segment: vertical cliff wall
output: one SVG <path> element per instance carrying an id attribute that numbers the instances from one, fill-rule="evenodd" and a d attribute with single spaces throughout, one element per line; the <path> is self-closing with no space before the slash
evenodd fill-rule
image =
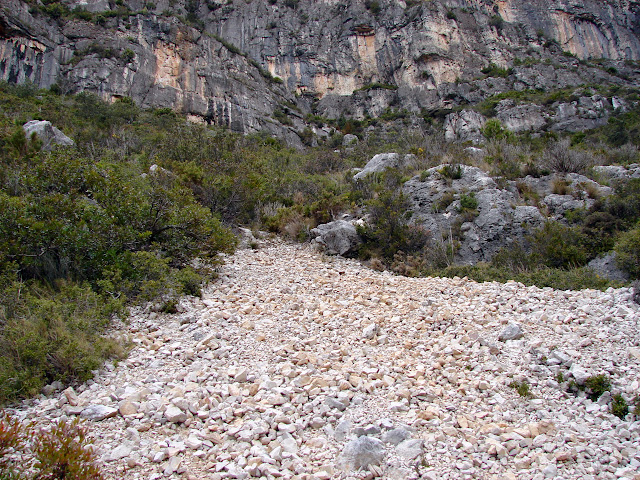
<path id="1" fill-rule="evenodd" d="M 136 0 L 47 0 L 46 5 L 37 0 L 5 0 L 0 15 L 0 78 L 12 82 L 32 82 L 44 88 L 56 84 L 65 91 L 89 90 L 107 99 L 129 96 L 143 106 L 172 107 L 204 121 L 225 125 L 242 132 L 265 130 L 294 139 L 296 131 L 304 128 L 303 115 L 310 112 L 333 118 L 341 116 L 376 117 L 389 108 L 419 112 L 476 102 L 496 92 L 532 88 L 553 89 L 599 81 L 633 85 L 640 57 L 640 2 L 624 0 L 570 2 L 563 0 L 546 1 L 414 0 L 390 0 L 341 2 L 334 0 L 159 0 L 153 3 Z M 617 76 L 589 60 L 602 59 L 617 72 L 629 70 L 632 76 Z M 492 64 L 506 70 L 488 82 L 482 71 Z"/>

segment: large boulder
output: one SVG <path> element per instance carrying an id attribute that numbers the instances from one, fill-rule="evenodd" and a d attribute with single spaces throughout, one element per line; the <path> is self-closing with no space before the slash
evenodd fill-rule
<path id="1" fill-rule="evenodd" d="M 530 104 L 526 104 L 514 106 L 513 100 L 505 99 L 499 103 L 497 109 L 497 119 L 509 130 L 516 133 L 533 130 L 537 130 L 543 127 L 546 123 L 541 106 Z"/>
<path id="2" fill-rule="evenodd" d="M 611 280 L 625 282 L 629 281 L 629 276 L 618 267 L 616 260 L 616 253 L 612 251 L 603 256 L 598 257 L 592 260 L 588 263 L 588 267 L 592 270 L 599 276 Z"/>
<path id="3" fill-rule="evenodd" d="M 344 255 L 355 250 L 362 241 L 356 230 L 355 226 L 351 223 L 344 220 L 338 220 L 325 224 L 323 224 L 311 230 L 311 235 L 315 244 L 322 246 L 325 252 L 330 255 Z"/>
<path id="4" fill-rule="evenodd" d="M 68 137 L 61 131 L 55 127 L 49 121 L 33 120 L 23 125 L 23 129 L 28 139 L 34 134 L 42 141 L 42 149 L 49 151 L 58 145 L 63 146 L 70 146 L 74 145 L 73 140 Z"/>

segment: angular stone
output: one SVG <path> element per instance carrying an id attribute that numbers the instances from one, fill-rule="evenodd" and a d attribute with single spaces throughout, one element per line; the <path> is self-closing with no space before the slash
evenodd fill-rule
<path id="1" fill-rule="evenodd" d="M 94 421 L 99 421 L 116 416 L 118 414 L 118 410 L 115 408 L 102 405 L 92 405 L 82 410 L 81 416 L 89 420 Z"/>
<path id="2" fill-rule="evenodd" d="M 515 340 L 523 337 L 524 333 L 520 325 L 515 323 L 509 323 L 503 330 L 500 334 L 498 338 L 499 341 Z"/>
<path id="3" fill-rule="evenodd" d="M 188 417 L 187 414 L 177 407 L 172 405 L 172 406 L 167 407 L 164 414 L 167 419 L 168 420 L 173 423 L 182 423 L 186 421 Z"/>

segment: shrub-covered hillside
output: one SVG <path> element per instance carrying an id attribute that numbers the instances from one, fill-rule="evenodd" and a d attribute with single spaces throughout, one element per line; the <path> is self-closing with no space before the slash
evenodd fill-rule
<path id="1" fill-rule="evenodd" d="M 46 383 L 87 379 L 105 358 L 121 356 L 126 348 L 107 335 L 110 322 L 134 302 L 152 301 L 160 309 L 171 312 L 179 294 L 197 295 L 203 282 L 212 277 L 221 252 L 232 252 L 236 241 L 229 228 L 240 225 L 269 230 L 293 240 L 307 241 L 310 229 L 346 213 L 368 220 L 359 230 L 363 242 L 357 254 L 373 266 L 408 275 L 466 275 L 482 280 L 516 280 L 561 288 L 606 287 L 612 284 L 583 267 L 588 260 L 615 247 L 622 265 L 633 278 L 639 277 L 639 246 L 640 179 L 613 186 L 614 196 L 598 199 L 589 210 L 569 212 L 564 219 L 531 232 L 527 243 L 498 253 L 491 264 L 460 267 L 452 264 L 458 232 L 451 232 L 448 247 L 411 220 L 410 204 L 402 193 L 403 183 L 437 165 L 474 164 L 504 183 L 529 175 L 576 170 L 592 176 L 591 164 L 638 162 L 638 111 L 630 111 L 603 128 L 564 139 L 552 134 L 535 138 L 507 134 L 497 121 L 485 129 L 487 155 L 479 159 L 459 145 L 442 141 L 442 127 L 436 118 L 426 130 L 409 131 L 402 118 L 381 119 L 369 125 L 336 122 L 334 133 L 319 146 L 302 151 L 290 148 L 268 135 L 241 136 L 216 128 L 191 123 L 167 109 L 142 110 L 126 97 L 108 105 L 92 95 L 65 96 L 27 86 L 1 85 L 0 90 L 0 387 L 0 403 L 37 393 Z M 352 168 L 363 166 L 373 154 L 391 151 L 415 154 L 409 165 L 355 182 Z M 27 138 L 21 125 L 32 119 L 48 120 L 74 140 L 76 145 L 45 151 L 37 137 Z M 462 212 L 472 219 L 477 201 L 470 193 L 460 202 Z M 347 147 L 342 145 L 343 133 L 356 132 L 361 140 Z M 535 194 L 522 189 L 522 202 L 536 203 Z"/>

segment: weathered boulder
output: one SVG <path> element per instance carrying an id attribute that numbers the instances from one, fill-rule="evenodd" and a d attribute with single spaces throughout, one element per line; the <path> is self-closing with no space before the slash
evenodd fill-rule
<path id="1" fill-rule="evenodd" d="M 515 323 L 509 323 L 502 331 L 499 335 L 498 339 L 499 341 L 516 340 L 521 338 L 525 335 L 520 325 Z"/>
<path id="2" fill-rule="evenodd" d="M 314 243 L 323 247 L 325 252 L 330 255 L 344 255 L 355 250 L 362 241 L 356 230 L 355 226 L 351 223 L 344 220 L 338 220 L 325 224 L 323 224 L 311 230 L 311 235 L 314 239 Z"/>
<path id="3" fill-rule="evenodd" d="M 55 127 L 49 121 L 33 120 L 24 124 L 23 127 L 25 134 L 29 139 L 34 133 L 41 142 L 42 140 L 42 149 L 47 151 L 51 150 L 56 146 L 70 146 L 74 145 L 73 140 L 68 137 L 61 131 Z"/>
<path id="4" fill-rule="evenodd" d="M 447 115 L 444 123 L 445 139 L 448 141 L 471 141 L 474 143 L 480 143 L 485 139 L 480 132 L 486 121 L 485 117 L 479 113 L 472 110 L 465 109 L 459 112 L 452 113 Z"/>
<path id="5" fill-rule="evenodd" d="M 337 460 L 337 466 L 341 469 L 347 471 L 357 470 L 361 468 L 365 469 L 371 465 L 380 465 L 384 459 L 385 453 L 383 442 L 375 438 L 366 436 L 362 436 L 347 443 Z"/>

